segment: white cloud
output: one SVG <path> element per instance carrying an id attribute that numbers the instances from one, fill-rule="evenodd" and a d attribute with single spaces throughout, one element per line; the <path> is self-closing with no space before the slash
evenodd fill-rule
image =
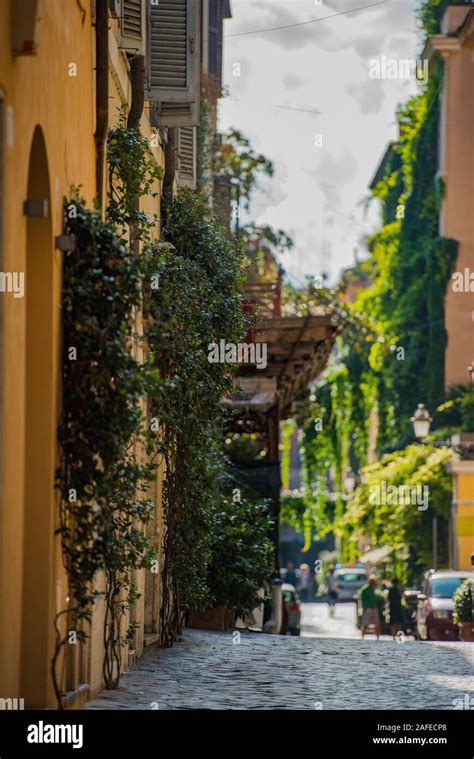
<path id="1" fill-rule="evenodd" d="M 361 114 L 376 114 L 380 112 L 382 108 L 385 96 L 385 88 L 386 82 L 382 80 L 370 80 L 360 83 L 351 83 L 346 86 L 345 92 L 353 97 L 357 101 Z"/>
<path id="2" fill-rule="evenodd" d="M 353 263 L 353 250 L 378 218 L 374 207 L 366 220 L 358 203 L 367 193 L 367 186 L 387 142 L 396 137 L 395 108 L 417 89 L 412 82 L 368 80 L 369 58 L 384 54 L 397 58 L 416 57 L 419 47 L 414 11 L 417 0 L 392 0 L 376 7 L 311 24 L 270 32 L 260 31 L 267 27 L 299 23 L 364 4 L 357 0 L 326 0 L 321 7 L 310 0 L 232 0 L 233 19 L 225 22 L 225 35 L 244 31 L 261 30 L 256 34 L 226 37 L 224 41 L 225 81 L 231 95 L 221 103 L 221 128 L 237 126 L 250 137 L 256 149 L 266 154 L 277 165 L 274 180 L 269 182 L 266 192 L 256 192 L 251 213 L 256 220 L 292 231 L 296 248 L 282 261 L 301 277 L 306 273 L 317 274 L 329 263 L 334 276 L 341 267 Z M 242 60 L 242 76 L 232 77 L 232 64 Z M 323 147 L 315 147 L 315 134 L 322 134 Z"/>

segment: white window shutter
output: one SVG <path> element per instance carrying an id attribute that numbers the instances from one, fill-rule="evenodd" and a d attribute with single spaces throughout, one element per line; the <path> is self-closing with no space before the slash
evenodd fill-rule
<path id="1" fill-rule="evenodd" d="M 120 15 L 120 48 L 131 54 L 140 55 L 145 55 L 146 29 L 146 0 L 121 0 Z"/>
<path id="2" fill-rule="evenodd" d="M 196 157 L 197 153 L 196 149 L 197 127 L 180 127 L 178 131 L 177 169 L 178 179 L 179 186 L 186 186 L 196 190 Z"/>
<path id="3" fill-rule="evenodd" d="M 147 98 L 155 102 L 159 126 L 180 127 L 198 126 L 199 120 L 200 70 L 200 0 L 159 0 L 159 5 L 149 5 L 147 48 Z"/>

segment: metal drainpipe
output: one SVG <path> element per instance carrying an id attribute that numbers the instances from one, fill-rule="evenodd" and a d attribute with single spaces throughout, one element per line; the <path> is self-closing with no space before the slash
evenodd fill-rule
<path id="1" fill-rule="evenodd" d="M 144 80 L 145 76 L 144 69 L 144 56 L 136 56 L 132 57 L 130 65 L 131 66 L 130 75 L 132 97 L 130 110 L 128 115 L 127 124 L 127 128 L 138 128 L 143 111 L 144 103 Z"/>
<path id="2" fill-rule="evenodd" d="M 104 182 L 104 171 L 105 149 L 108 125 L 109 96 L 108 85 L 108 59 L 109 55 L 108 32 L 108 0 L 96 0 L 96 129 L 94 137 L 96 148 L 96 191 L 99 208 L 103 208 Z"/>
<path id="3" fill-rule="evenodd" d="M 132 129 L 139 129 L 140 121 L 143 112 L 144 104 L 144 89 L 145 71 L 144 56 L 136 56 L 132 58 L 130 62 L 131 100 L 130 109 L 127 120 L 127 128 Z M 139 240 L 135 236 L 133 228 L 130 228 L 130 240 L 136 254 L 139 254 L 140 246 Z M 138 197 L 134 202 L 134 208 L 138 211 L 140 207 L 140 201 Z"/>
<path id="4" fill-rule="evenodd" d="M 165 145 L 165 167 L 163 185 L 163 190 L 161 206 L 161 212 L 162 224 L 166 222 L 167 205 L 172 201 L 173 195 L 173 186 L 176 172 L 177 128 L 168 128 L 168 139 Z"/>

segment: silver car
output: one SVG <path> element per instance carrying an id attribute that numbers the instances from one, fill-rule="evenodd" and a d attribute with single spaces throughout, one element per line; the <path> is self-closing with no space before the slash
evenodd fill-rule
<path id="1" fill-rule="evenodd" d="M 362 568 L 342 567 L 335 570 L 334 575 L 337 581 L 339 593 L 338 594 L 338 601 L 354 600 L 354 596 L 358 593 L 359 589 L 368 581 L 368 575 L 366 570 Z"/>

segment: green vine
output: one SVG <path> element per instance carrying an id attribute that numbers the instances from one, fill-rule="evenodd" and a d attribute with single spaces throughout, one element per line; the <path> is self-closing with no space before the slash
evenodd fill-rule
<path id="1" fill-rule="evenodd" d="M 363 469 L 363 484 L 357 489 L 340 524 L 340 528 L 346 535 L 344 558 L 349 561 L 357 559 L 361 551 L 361 543 L 368 541 L 371 546 L 390 546 L 392 551 L 386 571 L 397 575 L 403 583 L 418 583 L 427 567 L 431 565 L 433 555 L 432 534 L 432 516 L 438 516 L 438 563 L 440 567 L 448 565 L 448 522 L 452 493 L 451 478 L 445 466 L 452 456 L 448 448 L 435 448 L 431 445 L 414 444 L 401 451 L 385 456 L 375 464 Z"/>
<path id="2" fill-rule="evenodd" d="M 383 176 L 371 193 L 381 204 L 383 226 L 368 241 L 370 258 L 353 269 L 353 280 L 366 284 L 350 304 L 342 303 L 332 311 L 346 329 L 339 341 L 337 357 L 313 390 L 313 408 L 304 429 L 303 459 L 306 480 L 304 498 L 312 513 L 313 525 L 320 530 L 335 529 L 346 543 L 351 537 L 342 518 L 344 503 L 340 498 L 343 471 L 349 465 L 357 474 L 377 458 L 394 451 L 404 451 L 413 437 L 410 418 L 419 402 L 424 402 L 433 412 L 445 399 L 444 357 L 447 339 L 444 321 L 444 299 L 457 256 L 457 243 L 439 236 L 439 217 L 444 191 L 443 182 L 437 177 L 440 91 L 443 85 L 444 65 L 440 60 L 430 71 L 429 81 L 423 90 L 398 111 L 399 137 L 389 148 Z M 418 13 L 425 37 L 439 31 L 440 20 L 448 3 L 444 0 L 423 0 Z M 338 295 L 321 288 L 300 293 L 295 299 L 302 314 L 314 301 L 325 304 Z M 323 430 L 314 431 L 314 417 L 318 414 L 323 418 Z M 434 428 L 443 424 L 442 415 L 435 413 Z M 346 273 L 340 292 L 341 299 L 350 278 Z M 429 525 L 422 521 L 420 528 L 427 531 L 423 538 L 429 540 Z M 466 410 L 470 403 L 462 401 Z"/>
<path id="3" fill-rule="evenodd" d="M 122 669 L 122 648 L 133 633 L 134 623 L 123 629 L 125 615 L 139 595 L 131 580 L 131 570 L 149 566 L 155 555 L 146 539 L 145 526 L 151 517 L 153 505 L 148 497 L 148 489 L 155 470 L 152 449 L 153 438 L 146 424 L 143 399 L 159 385 L 159 375 L 151 364 L 138 360 L 139 353 L 146 350 L 144 330 L 139 328 L 139 316 L 143 307 L 142 282 L 149 279 L 146 258 L 139 254 L 138 243 L 149 243 L 157 233 L 157 218 L 140 211 L 140 197 L 158 192 L 152 187 L 162 178 L 162 171 L 153 160 L 147 142 L 137 130 L 125 128 L 125 113 L 122 109 L 117 127 L 110 131 L 108 142 L 109 194 L 105 220 L 96 212 L 88 211 L 77 190 L 65 207 L 65 231 L 74 241 L 74 249 L 65 254 L 63 269 L 63 408 L 58 433 L 61 454 L 56 486 L 60 489 L 60 528 L 63 562 L 68 576 L 69 598 L 68 607 L 56 616 L 56 645 L 52 663 L 53 683 L 60 708 L 62 696 L 57 671 L 59 654 L 73 632 L 78 640 L 84 640 L 86 633 L 84 623 L 90 621 L 95 597 L 103 595 L 105 600 L 103 677 L 106 687 L 117 687 Z M 106 591 L 102 594 L 92 589 L 98 570 L 104 571 Z"/>
<path id="4" fill-rule="evenodd" d="M 107 687 L 116 687 L 120 674 L 120 649 L 128 635 L 121 632 L 120 620 L 135 596 L 129 580 L 129 570 L 147 565 L 151 558 L 141 526 L 149 520 L 151 507 L 146 493 L 151 474 L 149 466 L 136 461 L 135 449 L 144 434 L 141 400 L 153 378 L 148 368 L 134 358 L 130 348 L 136 338 L 132 319 L 141 302 L 139 261 L 110 224 L 102 219 L 98 213 L 87 210 L 78 193 L 65 206 L 65 232 L 75 237 L 74 249 L 65 254 L 63 266 L 63 405 L 58 434 L 61 455 L 57 476 L 57 486 L 60 492 L 60 528 L 63 560 L 69 583 L 69 606 L 56 617 L 56 648 L 52 666 L 53 681 L 59 704 L 61 696 L 56 669 L 59 654 L 73 630 L 81 641 L 85 635 L 83 623 L 90 620 L 93 602 L 98 594 L 91 589 L 97 570 L 104 570 L 106 577 L 106 602 L 104 679 Z M 60 630 L 59 617 L 67 615 L 67 629 Z"/>
<path id="5" fill-rule="evenodd" d="M 211 364 L 208 360 L 208 345 L 221 339 L 236 343 L 242 338 L 243 326 L 240 301 L 241 256 L 235 246 L 225 240 L 219 227 L 209 221 L 204 199 L 191 191 L 182 190 L 168 208 L 166 226 L 163 231 L 166 255 L 161 244 L 148 250 L 158 288 L 150 291 L 146 304 L 146 313 L 150 323 L 148 341 L 162 380 L 153 398 L 151 414 L 160 430 L 159 453 L 164 459 L 167 473 L 164 487 L 163 502 L 165 525 L 164 563 L 162 577 L 161 644 L 169 647 L 180 630 L 184 608 L 203 606 L 212 602 L 206 583 L 207 565 L 210 558 L 208 539 L 212 522 L 212 514 L 221 497 L 223 471 L 220 457 L 221 399 L 232 387 L 232 367 L 227 364 Z"/>

